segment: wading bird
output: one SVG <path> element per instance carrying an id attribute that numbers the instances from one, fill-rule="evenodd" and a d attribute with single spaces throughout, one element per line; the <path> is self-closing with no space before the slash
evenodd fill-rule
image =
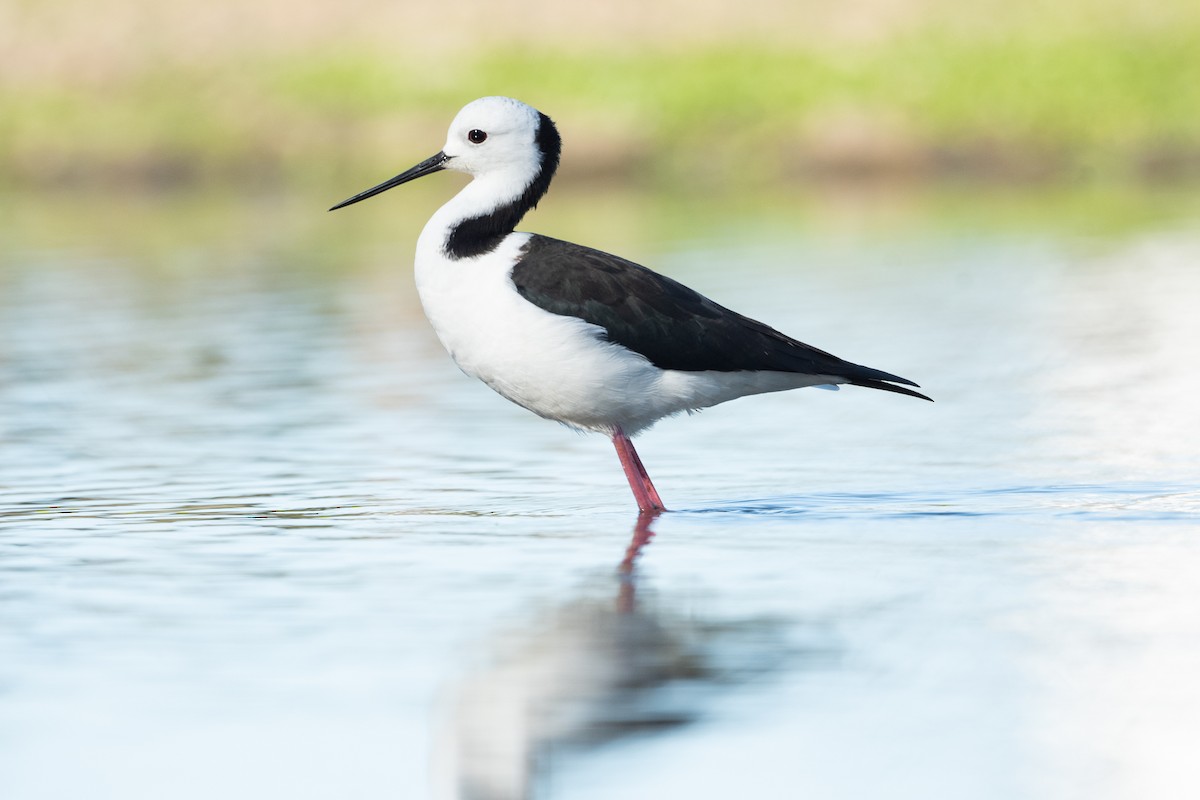
<path id="1" fill-rule="evenodd" d="M 430 218 L 416 243 L 415 276 L 421 302 L 435 332 L 458 366 L 508 399 L 538 415 L 579 429 L 604 433 L 612 439 L 641 513 L 666 510 L 630 439 L 665 416 L 705 408 L 747 395 L 811 386 L 849 384 L 931 399 L 902 385 L 918 386 L 910 380 L 837 358 L 724 307 L 676 281 L 618 256 L 541 235 L 514 231 L 521 219 L 546 194 L 559 162 L 562 141 L 551 119 L 528 105 L 507 97 L 487 97 L 470 102 L 453 118 L 443 150 L 410 169 L 331 208 L 343 208 L 420 177 L 446 169 L 467 173 L 474 179 Z"/>

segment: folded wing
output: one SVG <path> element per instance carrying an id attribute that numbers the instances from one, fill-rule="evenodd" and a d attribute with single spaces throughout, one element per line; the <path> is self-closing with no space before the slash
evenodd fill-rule
<path id="1" fill-rule="evenodd" d="M 661 369 L 688 371 L 777 371 L 838 377 L 850 384 L 899 393 L 929 400 L 925 395 L 896 384 L 918 386 L 914 382 L 883 371 L 851 363 L 785 335 L 764 324 L 723 307 L 678 282 L 632 262 L 604 252 L 544 236 L 533 235 L 512 273 L 512 280 L 523 298 L 552 313 L 575 317 L 603 328 L 608 340 L 640 354 Z"/>

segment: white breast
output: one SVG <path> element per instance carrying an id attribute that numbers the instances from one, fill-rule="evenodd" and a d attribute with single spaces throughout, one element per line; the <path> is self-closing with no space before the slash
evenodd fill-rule
<path id="1" fill-rule="evenodd" d="M 441 253 L 440 236 L 431 248 L 424 234 L 418 245 L 416 280 L 421 303 L 440 340 L 460 368 L 510 400 L 542 416 L 586 429 L 607 431 L 638 413 L 627 405 L 642 405 L 638 398 L 651 397 L 659 371 L 647 361 L 598 338 L 603 329 L 578 319 L 549 313 L 521 298 L 512 282 L 510 273 L 529 234 L 511 233 L 494 252 L 475 258 L 451 260 Z"/>

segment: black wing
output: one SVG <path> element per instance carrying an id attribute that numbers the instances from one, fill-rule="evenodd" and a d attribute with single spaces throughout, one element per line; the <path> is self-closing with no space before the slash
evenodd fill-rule
<path id="1" fill-rule="evenodd" d="M 922 394 L 893 384 L 918 385 L 889 373 L 848 362 L 789 337 L 764 324 L 727 309 L 674 280 L 632 262 L 601 251 L 534 234 L 511 274 L 517 291 L 528 301 L 554 314 L 575 317 L 604 328 L 608 340 L 640 354 L 659 368 L 686 371 L 720 371 L 767 370 L 839 377 L 852 384 L 930 399 Z"/>

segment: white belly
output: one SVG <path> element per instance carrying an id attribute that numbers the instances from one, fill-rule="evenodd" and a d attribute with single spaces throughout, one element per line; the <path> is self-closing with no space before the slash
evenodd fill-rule
<path id="1" fill-rule="evenodd" d="M 631 435 L 670 414 L 709 406 L 745 395 L 833 381 L 828 378 L 769 372 L 684 372 L 659 369 L 639 355 L 601 339 L 603 329 L 579 319 L 550 313 L 521 298 L 511 281 L 511 268 L 530 234 L 511 233 L 495 251 L 478 258 L 449 260 L 422 235 L 416 261 L 416 283 L 423 308 L 441 342 L 461 369 L 510 400 L 539 415 L 582 429 L 611 432 L 618 427 Z"/>

